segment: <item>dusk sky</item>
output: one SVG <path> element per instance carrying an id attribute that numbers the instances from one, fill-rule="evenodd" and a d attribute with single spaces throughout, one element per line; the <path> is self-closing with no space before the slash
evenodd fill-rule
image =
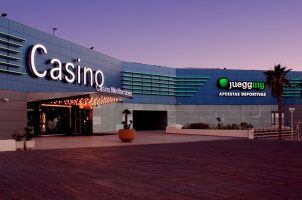
<path id="1" fill-rule="evenodd" d="M 172 67 L 219 68 L 225 67 L 239 69 L 268 69 L 279 63 L 295 70 L 302 70 L 302 1 L 298 0 L 157 0 L 42 0 L 2 0 L 0 12 L 7 12 L 9 18 L 52 34 L 52 27 L 57 27 L 56 36 L 89 47 L 94 46 L 95 50 L 122 60 Z"/>

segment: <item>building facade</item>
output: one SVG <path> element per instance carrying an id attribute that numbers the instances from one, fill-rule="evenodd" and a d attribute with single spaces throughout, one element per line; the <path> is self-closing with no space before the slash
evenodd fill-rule
<path id="1" fill-rule="evenodd" d="M 0 139 L 10 138 L 15 131 L 21 130 L 26 126 L 34 126 L 36 135 L 64 133 L 69 134 L 85 134 L 111 132 L 121 128 L 123 119 L 122 110 L 128 109 L 133 112 L 130 117 L 135 129 L 161 129 L 170 124 L 208 123 L 212 126 L 216 126 L 218 117 L 225 124 L 251 123 L 255 127 L 268 127 L 277 122 L 277 113 L 276 99 L 271 96 L 269 89 L 264 83 L 265 79 L 262 71 L 256 70 L 201 69 L 177 68 L 158 66 L 122 61 L 92 50 L 5 18 L 0 18 Z M 284 124 L 289 126 L 288 107 L 294 106 L 296 110 L 295 120 L 301 119 L 301 110 L 302 72 L 295 71 L 288 74 L 292 85 L 285 88 L 284 99 Z M 124 98 L 128 96 L 127 90 L 132 94 L 132 98 Z"/>

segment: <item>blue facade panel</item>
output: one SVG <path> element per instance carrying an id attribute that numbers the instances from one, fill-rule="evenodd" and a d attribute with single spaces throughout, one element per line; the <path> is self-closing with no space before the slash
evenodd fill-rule
<path id="1" fill-rule="evenodd" d="M 0 89 L 13 90 L 25 92 L 57 92 L 92 91 L 97 91 L 94 87 L 76 84 L 69 84 L 59 81 L 49 80 L 45 78 L 35 78 L 30 75 L 28 67 L 29 63 L 28 58 L 29 52 L 31 47 L 36 44 L 43 44 L 47 49 L 47 54 L 40 55 L 36 56 L 36 64 L 40 70 L 46 70 L 50 68 L 49 60 L 53 58 L 59 59 L 62 63 L 71 62 L 78 58 L 82 59 L 79 64 L 82 67 L 88 67 L 95 71 L 99 69 L 103 71 L 105 78 L 105 82 L 104 86 L 107 86 L 119 88 L 121 87 L 121 77 L 122 65 L 121 61 L 73 43 L 53 36 L 38 30 L 29 27 L 5 18 L 0 18 L 0 32 L 2 32 L 25 39 L 23 46 L 15 50 L 22 51 L 15 55 L 21 58 L 21 60 L 14 62 L 22 66 L 17 69 L 5 66 L 0 66 L 0 69 L 18 70 L 18 72 L 22 72 L 26 75 L 19 75 L 1 72 L 0 75 L 1 80 Z M 2 47 L 7 46 L 2 44 Z"/>
<path id="2" fill-rule="evenodd" d="M 177 101 L 182 104 L 197 104 L 195 105 L 201 104 L 206 105 L 204 104 L 214 105 L 218 104 L 225 105 L 238 105 L 242 104 L 247 105 L 255 105 L 262 104 L 262 105 L 266 104 L 270 105 L 276 103 L 275 99 L 272 97 L 268 88 L 264 91 L 268 95 L 265 97 L 227 97 L 219 96 L 219 92 L 228 92 L 224 90 L 217 87 L 217 80 L 221 77 L 227 77 L 233 81 L 265 81 L 264 76 L 262 71 L 252 70 L 236 70 L 214 69 L 177 69 L 177 75 L 182 76 L 202 75 L 211 77 L 199 90 L 192 98 L 181 97 L 177 98 Z M 240 90 L 232 90 L 232 92 L 243 92 Z"/>
<path id="3" fill-rule="evenodd" d="M 266 93 L 266 97 L 231 97 L 219 96 L 219 92 L 229 92 L 226 90 L 218 88 L 217 83 L 218 79 L 222 77 L 228 77 L 232 81 L 253 81 L 264 82 L 265 80 L 264 71 L 258 70 L 240 70 L 218 69 L 201 69 L 179 68 L 171 68 L 135 63 L 123 62 L 123 71 L 129 71 L 143 73 L 150 73 L 162 75 L 169 75 L 177 77 L 184 77 L 188 78 L 201 77 L 209 77 L 208 81 L 205 81 L 204 85 L 200 86 L 198 91 L 189 97 L 185 96 L 174 96 L 176 97 L 153 95 L 134 95 L 135 98 L 131 100 L 127 100 L 127 102 L 136 103 L 150 103 L 165 104 L 188 105 L 273 105 L 277 104 L 277 100 L 271 95 L 270 90 L 267 86 L 263 92 Z M 302 98 L 284 98 L 284 104 L 302 104 Z M 293 71 L 289 73 L 288 79 L 297 79 L 302 80 L 302 72 Z M 241 90 L 232 90 L 232 92 L 244 92 Z M 247 92 L 257 92 L 252 90 Z"/>
<path id="4" fill-rule="evenodd" d="M 89 67 L 94 70 L 102 70 L 105 77 L 105 82 L 104 86 L 109 87 L 123 88 L 123 71 L 131 74 L 138 73 L 142 75 L 157 77 L 158 82 L 156 87 L 158 91 L 151 89 L 152 85 L 156 78 L 152 79 L 150 85 L 144 85 L 144 79 L 139 84 L 142 89 L 150 90 L 150 94 L 139 93 L 135 94 L 133 99 L 124 100 L 124 102 L 143 104 L 159 104 L 182 105 L 271 105 L 276 104 L 276 98 L 272 97 L 268 87 L 263 92 L 267 93 L 265 97 L 229 97 L 219 96 L 219 92 L 228 92 L 217 87 L 217 80 L 221 77 L 227 77 L 233 81 L 266 81 L 262 70 L 238 70 L 216 69 L 204 69 L 174 68 L 129 62 L 123 62 L 119 60 L 54 36 L 5 18 L 0 18 L 0 35 L 8 34 L 13 37 L 22 38 L 25 40 L 10 40 L 8 36 L 7 41 L 0 41 L 0 74 L 0 89 L 5 90 L 12 90 L 24 92 L 55 92 L 96 91 L 94 87 L 90 86 L 80 85 L 76 83 L 70 84 L 60 81 L 49 80 L 45 78 L 35 78 L 30 75 L 28 57 L 30 48 L 36 44 L 43 44 L 47 49 L 48 53 L 36 56 L 36 64 L 40 70 L 46 70 L 50 68 L 49 60 L 53 58 L 58 58 L 62 63 L 71 62 L 78 58 L 82 59 L 79 64 L 73 63 L 84 67 Z M 298 94 L 299 98 L 284 98 L 284 104 L 302 104 L 301 95 Z M 289 78 L 292 79 L 302 80 L 302 72 L 289 72 Z M 232 90 L 232 92 L 242 92 L 239 90 Z M 173 84 L 166 82 L 171 79 Z M 132 83 L 134 80 L 130 76 Z M 23 75 L 17 73 L 24 73 Z"/>

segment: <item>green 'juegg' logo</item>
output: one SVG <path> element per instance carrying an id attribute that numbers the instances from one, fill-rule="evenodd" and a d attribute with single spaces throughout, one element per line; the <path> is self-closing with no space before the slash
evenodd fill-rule
<path id="1" fill-rule="evenodd" d="M 226 89 L 231 90 L 231 89 L 244 90 L 257 90 L 261 91 L 265 89 L 265 82 L 261 81 L 231 81 L 226 77 L 222 77 L 217 80 L 217 86 L 222 89 Z"/>
<path id="2" fill-rule="evenodd" d="M 218 80 L 218 84 L 220 88 L 227 88 L 229 84 L 229 79 L 224 77 L 223 77 Z"/>

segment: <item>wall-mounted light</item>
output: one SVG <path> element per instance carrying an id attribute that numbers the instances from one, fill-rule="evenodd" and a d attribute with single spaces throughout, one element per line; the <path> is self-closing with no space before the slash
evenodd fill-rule
<path id="1" fill-rule="evenodd" d="M 77 58 L 73 60 L 74 62 L 79 63 L 80 62 L 80 58 Z"/>
<path id="2" fill-rule="evenodd" d="M 4 99 L 0 99 L 1 102 L 5 103 L 11 101 L 7 98 L 2 98 Z"/>

